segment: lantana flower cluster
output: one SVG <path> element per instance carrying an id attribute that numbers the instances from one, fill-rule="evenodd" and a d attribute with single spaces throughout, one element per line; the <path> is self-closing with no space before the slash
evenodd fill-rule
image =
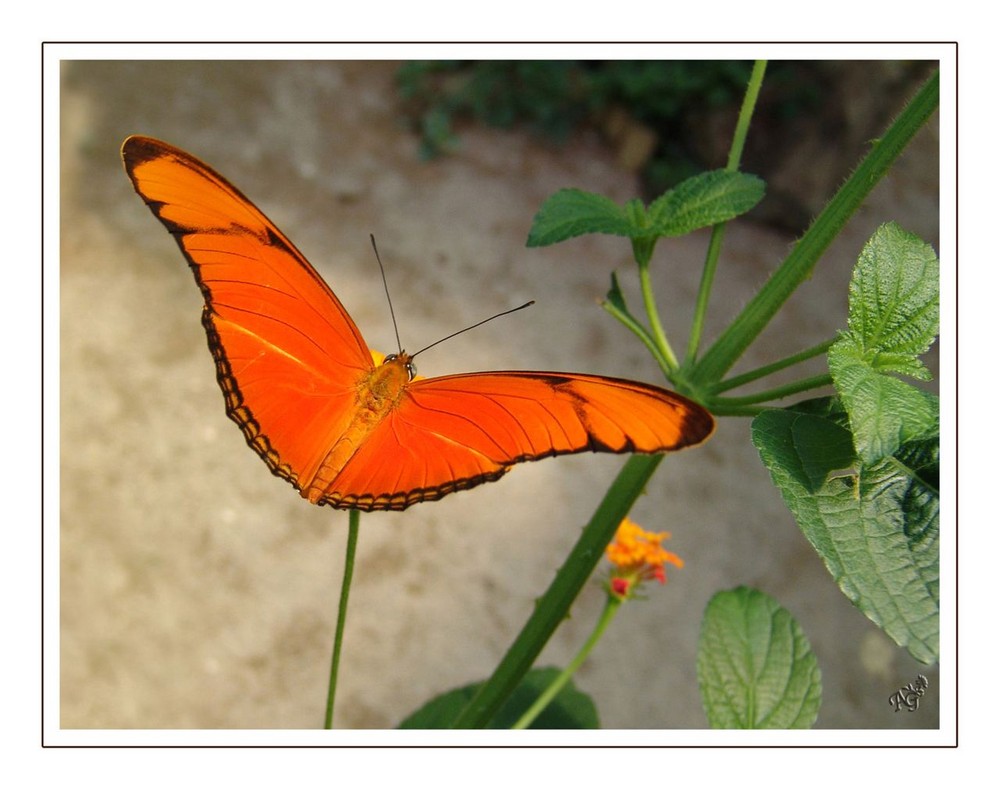
<path id="1" fill-rule="evenodd" d="M 653 579 L 662 584 L 666 582 L 665 564 L 669 563 L 680 569 L 685 564 L 678 555 L 663 548 L 661 543 L 671 537 L 668 532 L 651 533 L 644 530 L 630 519 L 626 518 L 620 524 L 613 541 L 606 549 L 606 555 L 613 566 L 608 583 L 609 594 L 623 600 L 633 597 L 641 583 Z"/>

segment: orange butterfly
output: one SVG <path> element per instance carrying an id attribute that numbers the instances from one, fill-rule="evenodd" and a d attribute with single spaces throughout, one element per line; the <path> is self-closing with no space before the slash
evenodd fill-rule
<path id="1" fill-rule="evenodd" d="M 410 355 L 402 352 L 377 365 L 363 337 L 334 293 L 297 249 L 246 197 L 215 171 L 188 153 L 149 137 L 131 136 L 123 143 L 122 158 L 134 188 L 175 238 L 190 265 L 205 301 L 202 318 L 229 415 L 273 473 L 287 480 L 312 503 L 365 510 L 397 510 L 499 478 L 518 462 L 583 451 L 661 453 L 701 443 L 713 432 L 714 420 L 706 410 L 678 394 L 642 383 L 582 374 L 505 371 L 413 379 Z"/>

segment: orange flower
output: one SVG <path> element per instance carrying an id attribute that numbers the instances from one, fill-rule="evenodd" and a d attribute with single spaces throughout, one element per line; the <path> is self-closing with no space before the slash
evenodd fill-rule
<path id="1" fill-rule="evenodd" d="M 661 543 L 670 537 L 668 532 L 652 533 L 648 532 L 626 517 L 620 524 L 613 542 L 606 548 L 606 554 L 613 566 L 609 583 L 609 592 L 619 599 L 625 599 L 634 595 L 634 590 L 644 581 L 654 579 L 662 584 L 666 582 L 665 563 L 669 563 L 680 569 L 684 564 L 680 557 L 662 547 Z"/>

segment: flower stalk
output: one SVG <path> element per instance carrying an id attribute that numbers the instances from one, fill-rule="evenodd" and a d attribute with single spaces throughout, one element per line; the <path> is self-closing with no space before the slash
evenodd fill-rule
<path id="1" fill-rule="evenodd" d="M 638 592 L 643 582 L 653 579 L 663 585 L 666 581 L 665 564 L 670 563 L 679 568 L 685 564 L 679 556 L 662 548 L 661 543 L 670 537 L 667 532 L 653 533 L 647 532 L 629 518 L 623 518 L 613 540 L 606 548 L 606 555 L 613 566 L 606 585 L 607 601 L 594 629 L 578 653 L 513 726 L 512 730 L 528 728 L 566 685 L 593 650 L 625 601 L 639 597 Z"/>

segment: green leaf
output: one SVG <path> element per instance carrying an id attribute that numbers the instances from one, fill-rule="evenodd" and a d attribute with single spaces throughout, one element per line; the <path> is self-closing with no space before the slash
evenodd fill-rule
<path id="1" fill-rule="evenodd" d="M 596 709 L 590 697 L 576 689 L 571 680 L 529 726 L 533 729 L 595 729 L 600 727 Z M 448 728 L 483 684 L 480 682 L 449 691 L 431 700 L 407 718 L 398 726 L 402 729 L 429 729 Z M 554 668 L 532 670 L 527 673 L 522 681 L 488 725 L 491 729 L 509 729 L 542 693 L 559 676 L 559 670 Z"/>
<path id="2" fill-rule="evenodd" d="M 886 546 L 906 560 L 905 566 L 894 567 L 882 562 L 880 568 L 887 589 L 901 589 L 903 594 L 894 601 L 884 601 L 890 619 L 903 613 L 893 613 L 890 607 L 905 608 L 915 621 L 912 629 L 923 636 L 923 640 L 909 644 L 911 655 L 928 664 L 938 657 L 939 567 L 939 498 L 937 486 L 938 444 L 937 439 L 906 444 L 897 457 L 862 469 L 859 479 L 860 501 L 864 520 L 871 524 L 884 524 L 888 526 Z"/>
<path id="3" fill-rule="evenodd" d="M 765 193 L 765 183 L 758 177 L 748 174 L 723 170 L 702 173 L 685 180 L 653 202 L 648 209 L 651 222 L 658 236 L 678 236 L 734 218 L 750 210 L 762 199 Z"/>
<path id="4" fill-rule="evenodd" d="M 647 211 L 640 200 L 634 199 L 621 206 L 605 196 L 576 189 L 562 189 L 550 196 L 535 215 L 527 242 L 528 247 L 544 246 L 588 233 L 602 233 L 652 241 L 661 236 L 677 236 L 733 218 L 751 209 L 764 196 L 764 182 L 752 175 L 719 170 L 700 174 L 686 180 L 654 202 Z"/>
<path id="5" fill-rule="evenodd" d="M 861 252 L 850 283 L 848 333 L 874 370 L 899 373 L 919 379 L 930 379 L 930 374 L 918 357 L 928 350 L 939 331 L 939 264 L 933 249 L 916 236 L 905 231 L 893 222 L 878 228 Z"/>
<path id="6" fill-rule="evenodd" d="M 905 442 L 936 436 L 939 431 L 939 401 L 937 397 L 891 376 L 880 373 L 866 361 L 861 350 L 856 347 L 850 337 L 844 337 L 833 345 L 828 353 L 828 360 L 835 386 L 848 413 L 857 453 L 868 464 L 893 455 Z"/>
<path id="7" fill-rule="evenodd" d="M 703 707 L 712 728 L 769 729 L 809 728 L 817 718 L 822 692 L 820 670 L 807 638 L 789 612 L 764 593 L 744 587 L 718 593 L 708 603 L 702 622 L 697 663 L 697 672 Z"/>
<path id="8" fill-rule="evenodd" d="M 826 398 L 820 398 L 798 404 L 795 408 L 796 417 L 788 423 L 786 430 L 773 436 L 771 449 L 810 493 L 817 493 L 836 472 L 852 468 L 856 460 L 851 436 L 846 418 L 836 401 Z"/>
<path id="9" fill-rule="evenodd" d="M 892 223 L 877 229 L 860 255 L 850 283 L 848 328 L 827 354 L 834 383 L 849 416 L 858 455 L 868 464 L 892 456 L 903 443 L 937 435 L 939 422 L 938 398 L 888 374 L 898 373 L 925 380 L 931 376 L 919 358 L 930 346 L 939 330 L 939 264 L 931 247 Z"/>
<path id="10" fill-rule="evenodd" d="M 622 208 L 605 196 L 576 189 L 562 189 L 553 194 L 544 202 L 534 218 L 527 242 L 528 247 L 545 246 L 588 233 L 601 233 L 624 236 L 630 235 L 633 227 Z"/>
<path id="11" fill-rule="evenodd" d="M 909 441 L 900 446 L 896 454 L 869 465 L 856 457 L 845 465 L 844 412 L 832 398 L 823 403 L 812 402 L 787 409 L 769 409 L 758 415 L 752 423 L 752 440 L 801 530 L 825 563 L 841 590 L 861 611 L 918 660 L 929 664 L 938 658 L 938 568 L 939 500 L 937 486 L 937 438 Z M 830 470 L 827 479 L 817 486 L 822 469 Z M 837 473 L 849 465 L 854 467 L 850 474 Z"/>

